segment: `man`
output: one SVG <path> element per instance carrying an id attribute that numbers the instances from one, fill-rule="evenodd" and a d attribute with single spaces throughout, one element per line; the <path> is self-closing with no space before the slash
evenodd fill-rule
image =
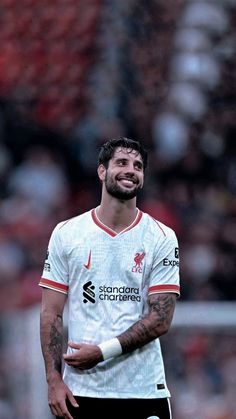
<path id="1" fill-rule="evenodd" d="M 42 287 L 41 332 L 41 342 L 45 363 L 50 407 L 53 415 L 68 419 L 98 417 L 105 419 L 113 417 L 143 419 L 151 418 L 171 419 L 169 399 L 170 395 L 166 383 L 159 337 L 168 331 L 173 317 L 176 297 L 179 293 L 179 275 L 178 244 L 174 231 L 136 208 L 136 196 L 143 186 L 145 169 L 147 165 L 147 154 L 139 142 L 125 138 L 108 140 L 101 148 L 99 156 L 98 176 L 102 184 L 102 192 L 101 203 L 97 208 L 59 224 L 55 228 L 50 239 L 44 270 L 40 283 Z M 68 335 L 69 339 L 67 353 L 62 356 L 63 340 L 63 311 L 68 301 Z"/>

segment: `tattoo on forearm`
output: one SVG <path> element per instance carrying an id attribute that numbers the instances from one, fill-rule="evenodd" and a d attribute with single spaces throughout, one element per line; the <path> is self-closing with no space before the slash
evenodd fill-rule
<path id="1" fill-rule="evenodd" d="M 176 295 L 171 293 L 167 293 L 165 294 L 157 294 L 149 297 L 149 301 L 150 311 L 148 315 L 134 324 L 130 328 L 120 335 L 120 339 L 124 353 L 129 352 L 137 348 L 142 346 L 147 343 L 160 336 L 167 331 L 171 323 L 174 311 L 175 303 L 176 299 Z"/>
<path id="2" fill-rule="evenodd" d="M 57 316 L 57 317 L 54 322 L 51 326 L 50 332 L 49 353 L 51 354 L 54 364 L 54 368 L 59 372 L 61 372 L 61 368 L 62 362 L 61 363 L 62 351 L 62 346 L 63 340 L 62 333 L 61 328 L 62 330 L 62 320 L 61 316 Z"/>

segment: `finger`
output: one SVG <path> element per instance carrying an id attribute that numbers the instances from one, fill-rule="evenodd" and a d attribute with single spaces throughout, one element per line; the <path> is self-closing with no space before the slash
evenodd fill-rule
<path id="1" fill-rule="evenodd" d="M 55 408 L 49 405 L 52 415 L 58 417 L 60 416 L 60 412 Z"/>
<path id="2" fill-rule="evenodd" d="M 71 341 L 69 341 L 68 344 L 69 347 L 76 349 L 80 349 L 81 347 L 81 345 L 73 342 Z"/>
<path id="3" fill-rule="evenodd" d="M 71 355 L 69 354 L 63 354 L 63 358 L 68 361 L 69 360 L 71 360 Z"/>
<path id="4" fill-rule="evenodd" d="M 78 408 L 79 406 L 79 405 L 74 397 L 72 393 L 68 393 L 67 396 L 69 401 L 72 405 L 73 407 Z"/>
<path id="5" fill-rule="evenodd" d="M 60 407 L 61 406 L 54 406 L 49 403 L 49 406 L 51 411 L 53 415 L 54 416 L 58 417 L 62 417 L 63 415 L 62 411 Z"/>
<path id="6" fill-rule="evenodd" d="M 77 360 L 76 356 L 78 355 L 64 354 L 66 355 L 63 355 L 64 360 L 68 362 L 73 362 Z"/>
<path id="7" fill-rule="evenodd" d="M 68 410 L 66 411 L 68 412 L 64 412 L 63 417 L 63 418 L 68 419 L 73 419 L 73 418 L 70 414 Z"/>
<path id="8" fill-rule="evenodd" d="M 81 364 L 77 361 L 67 361 L 69 362 L 65 361 L 65 363 L 69 366 L 79 368 L 83 369 L 81 368 L 83 368 Z"/>
<path id="9" fill-rule="evenodd" d="M 77 362 L 74 360 L 75 361 L 71 360 L 65 360 L 65 363 L 68 365 L 77 365 Z"/>
<path id="10" fill-rule="evenodd" d="M 66 404 L 63 404 L 63 406 L 61 406 L 61 416 L 66 419 L 73 419 L 73 418 L 70 414 L 67 408 Z"/>

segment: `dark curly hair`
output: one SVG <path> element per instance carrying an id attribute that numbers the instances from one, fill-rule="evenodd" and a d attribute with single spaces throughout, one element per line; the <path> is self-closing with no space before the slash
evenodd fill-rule
<path id="1" fill-rule="evenodd" d="M 106 167 L 108 167 L 108 164 L 114 155 L 116 149 L 119 147 L 130 149 L 131 151 L 136 150 L 141 156 L 142 158 L 144 171 L 146 169 L 147 165 L 148 156 L 147 152 L 140 142 L 129 138 L 123 137 L 115 139 L 111 139 L 107 141 L 101 146 L 100 151 L 98 157 L 98 165 L 102 164 Z"/>

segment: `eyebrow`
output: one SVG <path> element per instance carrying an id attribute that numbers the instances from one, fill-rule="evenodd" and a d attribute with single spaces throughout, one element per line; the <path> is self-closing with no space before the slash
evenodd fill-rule
<path id="1" fill-rule="evenodd" d="M 125 162 L 129 160 L 128 158 L 124 157 L 114 157 L 114 161 L 119 162 L 123 162 L 123 161 Z M 143 167 L 143 162 L 140 158 L 140 160 L 136 159 L 132 162 L 135 164 L 141 165 L 139 166 L 142 167 Z"/>

